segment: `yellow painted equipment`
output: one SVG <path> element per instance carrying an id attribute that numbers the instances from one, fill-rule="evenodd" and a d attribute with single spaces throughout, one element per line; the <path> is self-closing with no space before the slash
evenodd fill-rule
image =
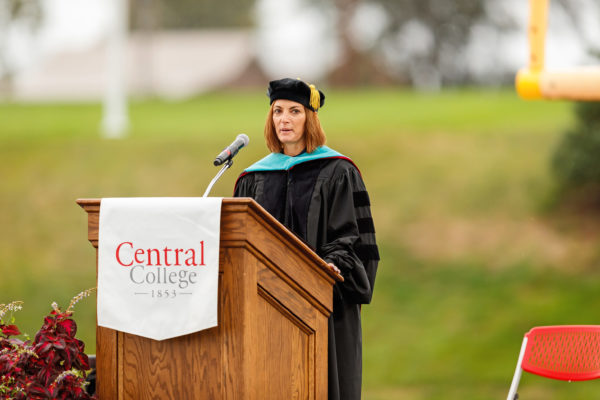
<path id="1" fill-rule="evenodd" d="M 588 67 L 575 67 L 570 69 L 553 71 L 546 70 L 544 66 L 545 50 L 545 38 L 547 27 L 549 0 L 530 0 L 530 17 L 528 33 L 529 37 L 530 55 L 529 66 L 520 70 L 517 74 L 515 83 L 518 94 L 525 99 L 559 99 L 600 101 L 600 66 Z"/>

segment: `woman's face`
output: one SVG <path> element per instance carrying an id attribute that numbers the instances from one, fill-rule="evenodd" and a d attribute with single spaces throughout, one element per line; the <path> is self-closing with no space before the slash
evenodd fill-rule
<path id="1" fill-rule="evenodd" d="M 279 140 L 284 146 L 304 145 L 304 132 L 306 117 L 304 106 L 301 104 L 290 100 L 278 99 L 273 104 L 273 123 Z"/>

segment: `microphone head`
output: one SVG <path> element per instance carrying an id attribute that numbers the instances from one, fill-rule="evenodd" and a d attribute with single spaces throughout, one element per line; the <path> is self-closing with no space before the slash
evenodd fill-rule
<path id="1" fill-rule="evenodd" d="M 243 134 L 239 134 L 236 139 L 239 139 L 243 141 L 244 146 L 247 146 L 249 142 L 249 137 L 245 134 L 241 133 Z"/>

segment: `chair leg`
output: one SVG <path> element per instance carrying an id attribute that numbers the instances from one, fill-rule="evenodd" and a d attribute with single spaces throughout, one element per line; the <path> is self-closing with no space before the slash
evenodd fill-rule
<path id="1" fill-rule="evenodd" d="M 521 348 L 516 368 L 508 395 L 506 400 L 514 400 L 518 399 L 517 389 L 519 384 L 522 372 L 521 365 L 524 355 L 527 343 L 527 337 L 524 337 Z"/>

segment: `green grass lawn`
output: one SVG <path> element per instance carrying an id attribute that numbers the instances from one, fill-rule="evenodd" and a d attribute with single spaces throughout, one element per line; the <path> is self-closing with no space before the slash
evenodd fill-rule
<path id="1" fill-rule="evenodd" d="M 562 102 L 523 102 L 510 91 L 458 90 L 429 94 L 376 89 L 366 90 L 330 91 L 320 116 L 331 146 L 353 158 L 360 167 L 370 192 L 382 258 L 372 305 L 363 308 L 365 399 L 479 399 L 506 398 L 523 335 L 532 325 L 600 322 L 596 314 L 600 301 L 595 295 L 600 285 L 598 231 L 585 217 L 559 215 L 548 210 L 553 188 L 547 162 L 562 131 L 572 122 L 570 104 Z M 250 135 L 250 145 L 237 156 L 234 166 L 213 189 L 213 195 L 230 196 L 235 179 L 245 166 L 267 153 L 261 136 L 268 101 L 262 92 L 215 92 L 185 102 L 139 101 L 130 104 L 132 133 L 124 140 L 105 140 L 98 135 L 102 108 L 97 104 L 0 104 L 0 303 L 24 299 L 26 307 L 15 316 L 22 329 L 34 335 L 53 300 L 65 307 L 75 293 L 95 285 L 95 251 L 86 239 L 86 215 L 74 202 L 80 197 L 151 196 L 200 196 L 217 170 L 210 161 L 240 132 Z M 522 399 L 560 399 L 589 398 L 600 391 L 600 384 L 551 382 L 524 375 Z M 89 352 L 94 352 L 95 303 L 88 298 L 77 305 L 75 317 Z"/>

